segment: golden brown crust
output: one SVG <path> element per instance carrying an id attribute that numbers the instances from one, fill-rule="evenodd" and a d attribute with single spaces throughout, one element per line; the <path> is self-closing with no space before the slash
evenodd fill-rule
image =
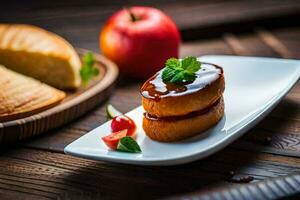
<path id="1" fill-rule="evenodd" d="M 55 87 L 62 89 L 73 89 L 79 87 L 81 83 L 80 75 L 81 61 L 75 50 L 66 40 L 55 34 L 34 26 L 22 24 L 0 24 L 0 63 L 13 70 L 39 80 Z"/>
<path id="2" fill-rule="evenodd" d="M 143 128 L 145 132 L 151 139 L 163 142 L 169 142 L 181 140 L 189 137 L 194 136 L 206 130 L 214 125 L 221 119 L 224 114 L 224 105 L 223 98 L 222 96 L 218 104 L 212 107 L 209 111 L 204 114 L 199 115 L 189 118 L 177 120 L 151 120 L 145 117 L 143 119 Z"/>
<path id="3" fill-rule="evenodd" d="M 185 115 L 192 112 L 201 110 L 211 105 L 220 98 L 225 88 L 225 83 L 223 74 L 221 74 L 219 78 L 209 85 L 195 93 L 186 95 L 170 97 L 163 98 L 158 101 L 156 101 L 153 99 L 146 98 L 142 96 L 142 104 L 145 110 L 152 115 L 161 117 L 172 116 L 178 116 Z"/>
<path id="4" fill-rule="evenodd" d="M 23 117 L 29 116 L 36 113 L 40 112 L 57 104 L 65 98 L 66 94 L 63 92 L 40 82 L 31 78 L 27 77 L 12 71 L 0 65 L 0 116 L 0 122 L 5 121 L 17 119 Z"/>

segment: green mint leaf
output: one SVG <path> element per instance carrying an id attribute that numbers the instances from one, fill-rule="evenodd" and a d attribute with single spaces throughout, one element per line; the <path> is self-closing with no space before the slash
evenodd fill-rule
<path id="1" fill-rule="evenodd" d="M 83 60 L 84 64 L 85 64 L 90 67 L 92 67 L 94 65 L 95 61 L 92 53 L 90 52 L 89 52 L 85 54 L 83 58 Z"/>
<path id="2" fill-rule="evenodd" d="M 80 72 L 81 78 L 84 85 L 86 86 L 92 78 L 98 75 L 99 75 L 99 69 L 94 66 L 95 64 L 95 60 L 93 54 L 90 52 L 89 52 L 85 54 L 82 60 L 83 60 L 82 66 Z"/>
<path id="3" fill-rule="evenodd" d="M 196 72 L 201 68 L 201 64 L 197 59 L 196 57 L 186 57 L 181 61 L 175 58 L 171 58 L 166 61 L 165 67 L 162 73 L 162 78 L 164 82 L 168 82 L 176 84 L 180 84 L 194 81 L 196 77 Z"/>
<path id="4" fill-rule="evenodd" d="M 180 67 L 181 64 L 179 60 L 175 58 L 169 58 L 166 62 L 166 66 L 170 67 L 168 68 L 176 69 L 176 68 Z"/>
<path id="5" fill-rule="evenodd" d="M 141 150 L 138 144 L 137 143 L 132 137 L 127 136 L 122 138 L 121 138 L 118 144 L 117 149 L 117 150 L 126 152 L 135 153 L 140 153 L 141 151 Z"/>
<path id="6" fill-rule="evenodd" d="M 184 76 L 184 71 L 179 71 L 179 72 L 175 74 L 175 77 L 174 75 L 170 81 L 172 83 L 174 83 L 178 84 L 182 83 L 183 79 L 184 81 L 185 74 Z"/>
<path id="7" fill-rule="evenodd" d="M 162 77 L 164 81 L 169 81 L 173 78 L 172 77 L 176 75 L 176 70 L 175 70 L 171 68 L 165 68 L 165 69 L 162 74 Z"/>
<path id="8" fill-rule="evenodd" d="M 196 78 L 196 77 L 195 73 L 193 73 L 185 72 L 184 74 L 184 78 L 185 82 L 193 82 Z"/>
<path id="9" fill-rule="evenodd" d="M 181 71 L 177 73 L 170 81 L 172 83 L 179 84 L 189 82 L 191 82 L 195 80 L 196 76 L 194 73 L 190 73 L 186 71 Z"/>
<path id="10" fill-rule="evenodd" d="M 183 69 L 185 69 L 191 65 L 194 61 L 195 60 L 197 59 L 194 57 L 187 57 L 185 58 L 181 61 L 181 65 Z"/>
<path id="11" fill-rule="evenodd" d="M 197 58 L 193 57 L 189 57 L 185 58 L 182 62 L 182 67 L 187 71 L 190 73 L 194 73 L 198 71 L 200 69 L 200 65 L 201 65 L 199 61 L 197 61 Z"/>

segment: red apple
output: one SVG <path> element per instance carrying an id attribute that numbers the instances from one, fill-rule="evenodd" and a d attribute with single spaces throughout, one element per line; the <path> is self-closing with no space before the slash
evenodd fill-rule
<path id="1" fill-rule="evenodd" d="M 104 55 L 114 61 L 119 67 L 121 72 L 132 77 L 141 78 L 147 78 L 163 67 L 167 59 L 171 57 L 178 57 L 180 40 L 180 34 L 174 22 L 166 15 L 161 11 L 157 9 L 149 7 L 134 7 L 121 10 L 111 16 L 104 26 L 100 34 L 100 47 Z"/>

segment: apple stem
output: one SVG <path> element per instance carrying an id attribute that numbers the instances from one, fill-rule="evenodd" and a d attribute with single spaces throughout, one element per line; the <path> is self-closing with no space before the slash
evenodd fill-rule
<path id="1" fill-rule="evenodd" d="M 130 9 L 126 8 L 126 9 L 128 12 L 130 16 L 132 22 L 135 22 L 139 20 L 139 18 L 135 15 L 133 13 Z"/>

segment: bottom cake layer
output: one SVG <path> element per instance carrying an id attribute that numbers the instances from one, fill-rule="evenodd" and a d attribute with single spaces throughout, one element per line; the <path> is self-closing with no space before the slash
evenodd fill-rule
<path id="1" fill-rule="evenodd" d="M 151 139 L 164 142 L 168 142 L 181 140 L 190 137 L 197 135 L 211 127 L 217 123 L 221 119 L 224 114 L 224 103 L 222 96 L 218 102 L 212 106 L 208 109 L 204 111 L 196 112 L 191 115 L 174 119 L 162 118 L 152 118 L 146 115 L 143 118 L 143 128 L 145 132 Z"/>

